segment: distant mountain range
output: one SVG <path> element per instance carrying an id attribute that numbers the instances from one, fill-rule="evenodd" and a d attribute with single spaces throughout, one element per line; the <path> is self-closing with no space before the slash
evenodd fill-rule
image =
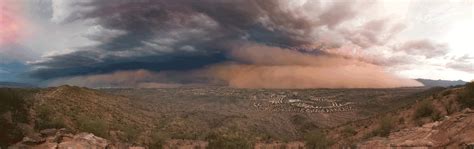
<path id="1" fill-rule="evenodd" d="M 418 81 L 424 85 L 424 86 L 429 87 L 448 87 L 453 86 L 466 85 L 464 84 L 469 83 L 461 80 L 454 81 L 446 80 L 438 80 L 422 79 L 415 79 Z"/>
<path id="2" fill-rule="evenodd" d="M 0 87 L 16 88 L 32 88 L 37 87 L 37 86 L 30 84 L 25 83 L 11 82 L 0 82 Z"/>

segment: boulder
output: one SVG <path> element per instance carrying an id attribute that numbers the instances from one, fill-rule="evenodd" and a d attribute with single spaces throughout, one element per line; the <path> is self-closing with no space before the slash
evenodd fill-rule
<path id="1" fill-rule="evenodd" d="M 58 146 L 59 149 L 78 148 L 106 148 L 108 144 L 109 144 L 107 140 L 96 136 L 91 133 L 81 133 L 76 135 L 75 135 L 72 140 L 68 140 L 68 141 L 63 140 Z"/>
<path id="2" fill-rule="evenodd" d="M 56 129 L 43 129 L 45 130 L 41 130 L 40 133 L 42 135 L 48 137 L 48 136 L 52 136 L 57 135 L 55 134 L 59 131 Z"/>
<path id="3" fill-rule="evenodd" d="M 34 135 L 27 136 L 22 139 L 21 143 L 27 145 L 35 145 L 40 144 L 46 141 L 46 139 L 39 136 L 41 135 L 38 134 L 32 134 Z"/>
<path id="4" fill-rule="evenodd" d="M 465 108 L 465 109 L 461 111 L 466 114 L 474 113 L 474 110 L 473 110 L 469 108 Z"/>

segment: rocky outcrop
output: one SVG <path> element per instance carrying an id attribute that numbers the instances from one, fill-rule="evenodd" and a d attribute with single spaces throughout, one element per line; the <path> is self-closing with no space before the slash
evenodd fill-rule
<path id="1" fill-rule="evenodd" d="M 377 137 L 365 142 L 359 144 L 358 147 L 361 148 L 374 148 L 372 147 L 381 148 L 439 148 L 465 148 L 474 147 L 474 111 L 470 109 L 466 109 L 461 112 L 445 118 L 445 120 L 426 124 L 420 127 L 418 127 L 403 129 L 397 132 L 392 132 L 388 138 Z"/>
<path id="2" fill-rule="evenodd" d="M 28 136 L 24 137 L 22 141 L 16 144 L 9 147 L 9 149 L 72 149 L 90 149 L 88 148 L 97 149 L 144 149 L 143 147 L 139 147 L 131 146 L 126 144 L 118 143 L 113 143 L 103 138 L 96 136 L 91 133 L 79 133 L 75 135 L 69 132 L 65 129 L 47 129 L 39 131 L 41 132 L 35 136 L 37 137 Z"/>

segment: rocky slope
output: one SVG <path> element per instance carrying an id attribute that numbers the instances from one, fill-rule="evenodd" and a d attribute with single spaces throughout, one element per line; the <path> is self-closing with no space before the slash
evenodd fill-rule
<path id="1" fill-rule="evenodd" d="M 79 133 L 74 136 L 71 132 L 64 128 L 62 129 L 46 129 L 41 131 L 33 136 L 28 136 L 23 138 L 23 140 L 9 147 L 10 148 L 15 149 L 19 148 L 20 149 L 68 149 L 72 148 L 77 149 L 86 149 L 90 148 L 99 149 L 103 148 L 112 149 L 146 149 L 143 147 L 135 146 L 128 144 L 120 143 L 116 143 L 118 142 L 113 143 L 110 141 L 100 137 L 98 137 L 91 133 Z"/>
<path id="2" fill-rule="evenodd" d="M 459 101 L 462 97 L 470 101 L 474 101 L 473 96 L 463 96 L 468 92 L 474 92 L 474 88 L 460 87 L 445 90 L 432 95 L 428 98 L 420 100 L 416 103 L 391 112 L 381 114 L 375 117 L 348 123 L 337 127 L 328 132 L 328 136 L 331 140 L 335 140 L 332 145 L 333 148 L 349 147 L 368 148 L 401 148 L 405 147 L 414 148 L 459 148 L 474 147 L 474 112 L 468 107 L 473 105 Z"/>
<path id="3" fill-rule="evenodd" d="M 413 147 L 422 148 L 474 148 L 474 111 L 470 109 L 466 109 L 461 112 L 448 116 L 444 120 L 428 123 L 422 126 L 403 129 L 391 133 L 388 137 L 384 138 L 380 137 L 373 138 L 367 141 L 360 143 L 358 147 L 363 148 L 373 148 L 371 147 L 381 148 L 408 147 L 415 148 Z"/>
<path id="4" fill-rule="evenodd" d="M 58 129 L 65 128 L 73 133 L 90 132 L 95 135 L 109 139 L 113 142 L 127 142 L 134 143 L 139 138 L 141 134 L 137 133 L 137 125 L 144 129 L 152 127 L 146 124 L 153 120 L 131 106 L 130 100 L 124 97 L 101 93 L 95 90 L 77 87 L 65 86 L 60 87 L 43 89 L 18 89 L 0 88 L 0 129 L 7 133 L 0 133 L 0 147 L 5 147 L 13 143 L 21 140 L 24 136 L 31 138 L 35 138 L 40 130 L 54 128 Z"/>

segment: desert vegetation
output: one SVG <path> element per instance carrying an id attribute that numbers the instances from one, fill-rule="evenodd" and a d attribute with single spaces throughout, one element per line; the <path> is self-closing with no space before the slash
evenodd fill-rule
<path id="1" fill-rule="evenodd" d="M 469 82 L 471 83 L 466 84 L 466 86 L 462 94 L 459 96 L 458 101 L 463 107 L 474 108 L 474 82 Z"/>
<path id="2" fill-rule="evenodd" d="M 431 101 L 427 100 L 422 100 L 419 105 L 416 107 L 414 117 L 415 119 L 419 119 L 424 117 L 433 116 L 437 113 L 434 108 Z"/>
<path id="3" fill-rule="evenodd" d="M 380 109 L 376 106 L 363 108 L 370 102 L 395 98 L 400 99 L 404 96 L 420 91 L 420 89 L 379 89 L 375 92 L 369 89 L 340 90 L 334 89 L 306 90 L 256 90 L 221 88 L 181 88 L 159 89 L 109 89 L 100 91 L 70 86 L 44 89 L 35 94 L 35 100 L 31 104 L 32 110 L 36 113 L 34 129 L 39 130 L 50 128 L 66 128 L 74 132 L 90 132 L 100 137 L 127 142 L 148 145 L 153 148 L 161 148 L 169 139 L 200 140 L 207 140 L 209 148 L 241 148 L 252 147 L 257 141 L 270 141 L 274 140 L 293 141 L 303 139 L 309 142 L 325 142 L 322 132 L 310 133 L 316 130 L 322 130 L 327 127 L 348 122 L 354 117 L 364 117 L 377 112 L 353 112 L 359 109 Z M 354 130 L 347 129 L 347 135 L 354 134 Z M 390 100 L 389 102 L 400 102 L 404 100 Z M 3 96 L 11 96 L 10 90 Z M 322 113 L 329 114 L 327 118 L 323 117 Z M 386 106 L 383 110 L 395 108 Z M 8 102 L 15 101 L 9 98 Z M 17 140 L 21 139 L 19 134 Z"/>
<path id="4" fill-rule="evenodd" d="M 374 134 L 382 137 L 387 137 L 390 133 L 394 127 L 395 123 L 393 118 L 389 116 L 385 117 L 383 117 L 379 122 L 378 128 L 373 132 Z"/>
<path id="5" fill-rule="evenodd" d="M 22 139 L 24 133 L 22 132 L 17 124 L 21 123 L 24 124 L 28 123 L 29 117 L 28 111 L 31 106 L 30 96 L 37 91 L 33 89 L 20 89 L 0 88 L 0 131 L 1 129 L 0 136 L 0 148 L 6 148 L 5 145 Z"/>
<path id="6" fill-rule="evenodd" d="M 40 106 L 40 107 L 36 109 L 37 114 L 36 125 L 35 124 L 36 129 L 43 130 L 41 129 L 56 128 L 67 128 L 66 124 L 64 123 L 64 119 L 61 117 L 56 116 L 53 112 L 53 111 L 52 107 L 46 106 Z"/>
<path id="7" fill-rule="evenodd" d="M 306 148 L 313 149 L 324 149 L 329 147 L 332 143 L 326 136 L 326 135 L 323 131 L 319 130 L 314 130 L 305 134 L 304 139 L 306 144 Z"/>
<path id="8" fill-rule="evenodd" d="M 84 117 L 80 117 L 77 122 L 78 124 L 78 130 L 84 132 L 89 132 L 93 133 L 98 136 L 106 138 L 108 138 L 108 127 L 107 123 L 103 120 L 99 118 L 92 118 Z"/>
<path id="9" fill-rule="evenodd" d="M 222 148 L 229 149 L 250 149 L 253 147 L 253 143 L 252 143 L 245 138 L 238 136 L 225 136 L 217 134 L 211 134 L 211 135 L 207 137 L 207 139 L 209 142 L 208 148 L 211 149 L 224 149 Z"/>
<path id="10" fill-rule="evenodd" d="M 305 143 L 310 148 L 326 148 L 339 142 L 331 137 L 332 127 L 348 123 L 340 129 L 339 136 L 347 140 L 344 146 L 355 146 L 358 141 L 357 137 L 368 139 L 376 136 L 387 137 L 402 126 L 407 126 L 417 119 L 421 119 L 423 123 L 439 120 L 443 118 L 439 108 L 443 108 L 446 101 L 438 99 L 455 95 L 458 91 L 445 91 L 441 88 L 426 90 L 418 88 L 384 89 L 353 89 L 285 90 L 257 90 L 218 88 L 181 88 L 159 89 L 116 89 L 94 90 L 76 87 L 65 86 L 61 87 L 45 89 L 35 93 L 34 100 L 31 104 L 32 109 L 36 116 L 33 121 L 37 130 L 52 128 L 66 128 L 74 132 L 90 132 L 100 137 L 108 139 L 143 145 L 159 149 L 166 145 L 170 147 L 185 142 L 211 148 L 251 148 L 256 144 L 275 146 L 286 146 L 285 142 L 301 141 Z M 405 117 L 394 114 L 381 116 L 386 112 L 396 112 L 396 110 L 409 108 L 413 105 L 413 111 Z M 372 122 L 353 125 L 352 121 L 362 120 L 369 117 Z M 311 112 L 315 109 L 328 109 L 320 112 Z M 454 99 L 451 106 L 456 107 L 457 103 Z M 344 107 L 351 107 L 351 111 L 345 111 Z M 367 123 L 372 126 L 363 128 Z M 454 107 L 451 112 L 457 112 Z M 371 116 L 376 116 L 375 121 Z"/>

